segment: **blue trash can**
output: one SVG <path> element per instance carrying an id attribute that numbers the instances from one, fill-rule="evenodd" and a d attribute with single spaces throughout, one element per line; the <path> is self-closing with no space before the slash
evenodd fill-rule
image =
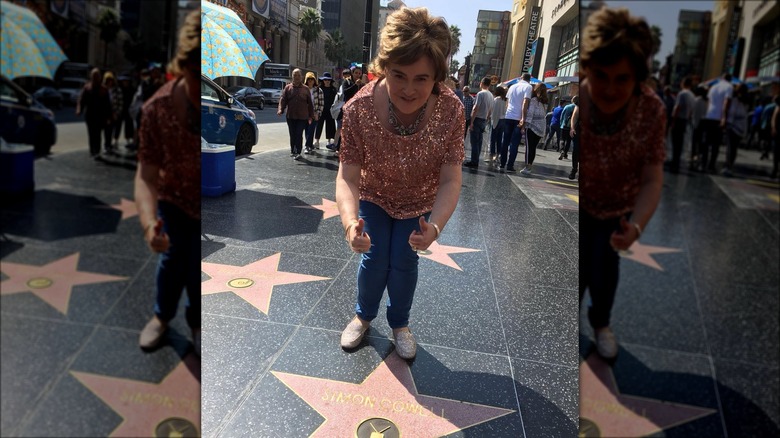
<path id="1" fill-rule="evenodd" d="M 202 171 L 201 192 L 202 196 L 214 197 L 235 191 L 236 186 L 235 177 L 235 147 L 230 145 L 209 145 L 209 147 L 202 147 L 201 152 L 201 163 Z"/>
<path id="2" fill-rule="evenodd" d="M 33 146 L 21 145 L 10 145 L 0 148 L 0 194 L 4 196 L 16 196 L 32 194 L 34 191 L 34 150 Z"/>

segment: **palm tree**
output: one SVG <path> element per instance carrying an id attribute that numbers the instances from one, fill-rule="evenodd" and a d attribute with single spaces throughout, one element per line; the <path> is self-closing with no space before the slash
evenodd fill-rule
<path id="1" fill-rule="evenodd" d="M 311 8 L 307 8 L 302 13 L 299 20 L 299 24 L 301 31 L 301 37 L 306 43 L 306 67 L 308 67 L 309 61 L 309 52 L 310 44 L 317 41 L 319 39 L 319 35 L 322 30 L 322 22 L 318 10 Z"/>
<path id="2" fill-rule="evenodd" d="M 451 63 L 453 57 L 459 50 L 460 45 L 461 31 L 457 25 L 450 25 L 451 42 L 450 61 Z"/>
<path id="3" fill-rule="evenodd" d="M 343 67 L 343 62 L 346 56 L 346 42 L 340 29 L 335 29 L 332 33 L 328 33 L 327 39 L 325 41 L 325 56 L 338 67 Z"/>

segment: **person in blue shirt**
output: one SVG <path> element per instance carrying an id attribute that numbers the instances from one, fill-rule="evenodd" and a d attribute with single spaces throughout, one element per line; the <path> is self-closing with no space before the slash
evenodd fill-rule
<path id="1" fill-rule="evenodd" d="M 753 139 L 754 135 L 759 135 L 759 144 L 760 142 L 760 122 L 761 116 L 763 109 L 763 103 L 760 99 L 757 105 L 754 110 L 751 118 L 750 131 L 746 147 L 750 149 Z"/>
<path id="2" fill-rule="evenodd" d="M 561 160 L 568 158 L 568 154 L 572 139 L 570 131 L 571 129 L 571 116 L 578 102 L 578 96 L 575 95 L 572 99 L 572 103 L 565 106 L 561 114 L 560 127 L 563 138 L 563 149 L 558 159 Z"/>
<path id="3" fill-rule="evenodd" d="M 556 138 L 556 143 L 555 150 L 558 151 L 560 150 L 560 139 L 561 135 L 560 124 L 560 117 L 565 105 L 567 100 L 562 98 L 559 102 L 559 105 L 553 109 L 552 113 L 552 117 L 550 123 L 550 129 L 544 144 L 543 149 L 547 150 L 549 143 L 554 133 Z"/>

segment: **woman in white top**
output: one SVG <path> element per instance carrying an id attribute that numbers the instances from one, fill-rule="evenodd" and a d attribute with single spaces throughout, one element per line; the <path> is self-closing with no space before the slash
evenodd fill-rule
<path id="1" fill-rule="evenodd" d="M 502 140 L 504 124 L 499 121 L 505 118 L 507 103 L 507 99 L 506 95 L 507 89 L 498 85 L 495 90 L 495 96 L 492 106 L 490 118 L 492 127 L 490 139 L 490 158 L 485 160 L 485 162 L 492 163 L 498 163 L 498 146 Z"/>
<path id="2" fill-rule="evenodd" d="M 526 149 L 525 160 L 526 164 L 525 168 L 520 172 L 524 175 L 530 175 L 533 162 L 535 158 L 536 150 L 538 144 L 540 140 L 544 135 L 546 120 L 547 105 L 548 101 L 546 89 L 546 85 L 542 83 L 537 83 L 533 90 L 533 95 L 529 103 L 528 111 L 525 124 L 526 140 L 525 145 Z"/>
<path id="3" fill-rule="evenodd" d="M 746 104 L 748 98 L 747 87 L 745 84 L 741 84 L 734 90 L 734 98 L 729 107 L 727 122 L 727 134 L 728 138 L 726 160 L 721 173 L 725 176 L 730 176 L 736 159 L 738 148 L 742 141 L 748 126 L 748 114 Z"/>

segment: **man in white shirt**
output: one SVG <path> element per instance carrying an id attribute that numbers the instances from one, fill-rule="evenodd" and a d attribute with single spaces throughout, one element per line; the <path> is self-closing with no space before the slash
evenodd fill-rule
<path id="1" fill-rule="evenodd" d="M 477 95 L 471 115 L 471 121 L 469 125 L 471 148 L 471 161 L 463 163 L 464 167 L 477 168 L 479 164 L 479 157 L 483 140 L 483 136 L 492 105 L 493 96 L 489 89 L 491 82 L 490 77 L 485 77 L 481 80 L 480 87 L 480 91 Z"/>
<path id="2" fill-rule="evenodd" d="M 725 73 L 721 80 L 711 87 L 708 92 L 708 98 L 709 100 L 707 112 L 701 121 L 705 137 L 704 144 L 702 148 L 702 171 L 715 172 L 715 166 L 724 131 L 726 127 L 726 119 L 733 94 L 733 87 L 731 83 L 732 78 L 731 74 Z M 708 154 L 712 154 L 711 155 L 708 161 Z"/>
<path id="3" fill-rule="evenodd" d="M 532 94 L 532 87 L 530 83 L 531 75 L 528 73 L 524 73 L 520 81 L 510 87 L 507 93 L 507 109 L 504 121 L 504 135 L 500 150 L 500 163 L 499 170 L 506 168 L 510 170 L 514 169 L 514 163 L 522 134 L 525 119 Z"/>

